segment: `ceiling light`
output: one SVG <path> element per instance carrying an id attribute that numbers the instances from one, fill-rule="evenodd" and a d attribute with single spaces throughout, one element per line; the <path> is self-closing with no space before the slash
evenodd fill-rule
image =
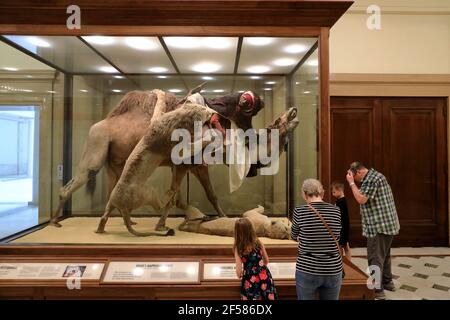
<path id="1" fill-rule="evenodd" d="M 151 67 L 153 68 L 149 68 L 148 71 L 155 73 L 163 73 L 168 72 L 168 69 L 164 67 Z"/>
<path id="2" fill-rule="evenodd" d="M 18 71 L 18 69 L 17 68 L 9 67 L 4 67 L 3 69 L 7 71 Z"/>
<path id="3" fill-rule="evenodd" d="M 81 89 L 80 92 L 81 92 L 85 93 L 89 91 L 85 89 Z"/>
<path id="4" fill-rule="evenodd" d="M 115 73 L 119 71 L 114 68 L 115 67 L 109 66 L 101 66 L 103 67 L 99 67 L 98 70 L 102 71 L 100 72 L 111 73 Z"/>
<path id="5" fill-rule="evenodd" d="M 119 79 L 124 79 L 124 76 L 123 76 L 118 75 L 114 76 L 114 78 Z"/>
<path id="6" fill-rule="evenodd" d="M 247 68 L 247 72 L 252 73 L 264 73 L 270 71 L 270 68 L 266 66 L 262 66 L 261 65 L 257 66 L 254 66 Z"/>
<path id="7" fill-rule="evenodd" d="M 123 91 L 118 89 L 113 89 L 112 92 L 119 93 Z"/>
<path id="8" fill-rule="evenodd" d="M 164 41 L 168 46 L 177 48 L 186 49 L 191 49 L 199 47 L 199 42 L 198 38 L 192 37 L 164 37 Z"/>
<path id="9" fill-rule="evenodd" d="M 251 76 L 250 78 L 254 80 L 261 79 L 261 76 Z"/>
<path id="10" fill-rule="evenodd" d="M 50 43 L 38 37 L 28 37 L 27 40 L 32 44 L 39 47 L 49 47 L 51 46 Z"/>
<path id="11" fill-rule="evenodd" d="M 312 60 L 308 62 L 307 61 L 307 65 L 312 66 L 318 66 L 318 60 L 316 59 L 314 60 Z"/>
<path id="12" fill-rule="evenodd" d="M 56 93 L 56 91 L 48 90 L 47 93 L 52 93 L 52 94 Z"/>
<path id="13" fill-rule="evenodd" d="M 202 79 L 205 80 L 214 80 L 214 78 L 210 76 L 203 76 Z"/>
<path id="14" fill-rule="evenodd" d="M 29 92 L 33 92 L 33 90 L 27 89 L 23 89 L 18 91 Z"/>
<path id="15" fill-rule="evenodd" d="M 231 41 L 229 38 L 223 37 L 207 37 L 202 39 L 203 45 L 208 48 L 215 49 L 225 49 L 231 47 Z"/>
<path id="16" fill-rule="evenodd" d="M 168 76 L 160 75 L 158 76 L 157 77 L 157 78 L 164 79 L 168 78 L 166 77 Z"/>
<path id="17" fill-rule="evenodd" d="M 307 94 L 311 93 L 311 91 L 305 91 L 302 93 Z"/>
<path id="18" fill-rule="evenodd" d="M 207 73 L 215 72 L 217 71 L 222 67 L 219 65 L 214 63 L 204 62 L 206 63 L 201 63 L 196 65 L 192 67 L 192 70 L 196 72 Z"/>
<path id="19" fill-rule="evenodd" d="M 110 45 L 114 43 L 115 41 L 114 37 L 100 36 L 85 36 L 87 37 L 82 37 L 83 39 L 92 44 L 101 45 Z"/>
<path id="20" fill-rule="evenodd" d="M 251 45 L 258 46 L 264 46 L 269 44 L 273 42 L 274 40 L 273 38 L 263 37 L 248 37 L 250 38 L 246 38 L 246 42 Z"/>
<path id="21" fill-rule="evenodd" d="M 246 91 L 242 90 L 237 91 L 240 93 L 244 93 Z"/>
<path id="22" fill-rule="evenodd" d="M 130 47 L 139 50 L 153 50 L 158 48 L 158 44 L 148 38 L 142 37 L 128 37 L 125 39 L 125 43 Z"/>
<path id="23" fill-rule="evenodd" d="M 271 85 L 273 85 L 277 83 L 274 81 L 269 81 L 267 82 L 266 83 L 266 84 Z"/>
<path id="24" fill-rule="evenodd" d="M 296 62 L 296 60 L 289 58 L 282 58 L 274 61 L 273 63 L 278 66 L 287 66 L 294 65 Z"/>
<path id="25" fill-rule="evenodd" d="M 178 89 L 170 89 L 167 91 L 174 93 L 180 93 L 184 90 Z"/>
<path id="26" fill-rule="evenodd" d="M 273 89 L 271 88 L 264 88 L 265 91 L 271 91 Z"/>
<path id="27" fill-rule="evenodd" d="M 212 91 L 215 93 L 221 93 L 226 91 L 222 89 L 221 89 L 217 89 Z"/>
<path id="28" fill-rule="evenodd" d="M 308 49 L 307 48 L 305 45 L 299 44 L 294 44 L 292 45 L 287 46 L 282 50 L 285 52 L 295 54 L 299 53 L 304 52 Z"/>

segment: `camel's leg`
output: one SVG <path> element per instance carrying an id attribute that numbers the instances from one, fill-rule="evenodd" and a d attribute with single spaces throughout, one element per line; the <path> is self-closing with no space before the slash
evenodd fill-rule
<path id="1" fill-rule="evenodd" d="M 178 192 L 179 192 L 179 188 L 183 179 L 187 172 L 188 168 L 187 166 L 175 166 L 172 170 L 172 179 L 171 186 L 169 192 L 170 198 L 164 208 L 164 210 L 158 223 L 155 230 L 162 231 L 169 229 L 169 228 L 165 226 L 165 222 L 167 218 L 170 209 L 174 206 L 175 198 Z"/>
<path id="2" fill-rule="evenodd" d="M 108 153 L 109 139 L 105 125 L 99 123 L 91 127 L 87 140 L 84 147 L 84 150 L 75 175 L 66 185 L 61 188 L 59 196 L 60 201 L 57 209 L 50 223 L 58 227 L 62 226 L 57 221 L 66 201 L 70 198 L 73 193 L 85 184 L 91 178 L 95 178 L 95 176 L 104 164 Z"/>
<path id="3" fill-rule="evenodd" d="M 154 108 L 153 115 L 151 121 L 152 123 L 154 120 L 158 120 L 165 111 L 166 110 L 165 93 L 162 91 L 157 89 L 152 91 L 156 96 L 157 97 L 157 101 Z"/>
<path id="4" fill-rule="evenodd" d="M 108 176 L 107 183 L 107 189 L 108 187 L 107 194 L 107 199 L 109 200 L 111 194 L 121 175 L 123 168 L 123 166 L 117 166 L 119 165 L 114 166 L 108 165 L 106 168 L 107 178 Z M 138 223 L 131 221 L 131 225 L 135 225 Z M 108 219 L 110 214 L 104 219 L 106 219 L 105 224 Z M 112 209 L 110 213 L 112 213 Z"/>
<path id="5" fill-rule="evenodd" d="M 114 206 L 111 205 L 109 201 L 108 202 L 105 211 L 102 217 L 101 218 L 100 222 L 96 231 L 96 233 L 104 233 L 105 226 L 109 216 L 114 209 Z"/>
<path id="6" fill-rule="evenodd" d="M 191 168 L 191 172 L 195 175 L 203 187 L 207 196 L 208 199 L 215 209 L 219 215 L 219 217 L 226 217 L 226 216 L 224 212 L 220 206 L 218 202 L 218 200 L 211 183 L 209 175 L 208 168 L 206 165 L 198 165 Z"/>

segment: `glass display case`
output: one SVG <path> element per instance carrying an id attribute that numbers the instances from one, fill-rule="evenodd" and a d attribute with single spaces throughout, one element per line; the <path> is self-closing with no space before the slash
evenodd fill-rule
<path id="1" fill-rule="evenodd" d="M 0 24 L 0 132 L 5 139 L 0 140 L 0 264 L 8 263 L 8 271 L 0 277 L 1 296 L 60 298 L 78 294 L 64 287 L 65 278 L 75 273 L 87 284 L 80 293 L 82 297 L 203 298 L 236 298 L 236 280 L 229 280 L 232 236 L 187 232 L 181 228 L 188 213 L 201 216 L 200 223 L 214 223 L 220 208 L 227 217 L 217 219 L 233 219 L 251 211 L 266 225 L 284 224 L 288 234 L 289 216 L 295 205 L 302 203 L 298 188 L 304 178 L 320 178 L 326 188 L 330 183 L 330 141 L 328 37 L 330 28 L 352 3 L 347 1 L 218 1 L 197 1 L 195 6 L 183 1 L 139 1 L 130 7 L 120 2 L 103 11 L 86 1 L 81 0 L 82 29 L 67 29 L 65 12 L 60 3 L 45 7 L 36 4 L 32 11 L 22 10 L 18 24 L 12 18 L 14 14 L 2 16 L 4 24 Z M 249 167 L 235 189 L 230 176 L 231 166 L 216 164 L 207 166 L 207 176 L 189 169 L 179 185 L 179 196 L 170 208 L 166 226 L 176 231 L 174 236 L 156 236 L 140 237 L 129 233 L 131 220 L 125 225 L 118 211 L 113 211 L 104 231 L 97 227 L 117 184 L 124 185 L 120 177 L 129 172 L 130 153 L 148 151 L 134 148 L 146 133 L 140 130 L 148 115 L 145 102 L 129 100 L 134 91 L 136 96 L 155 95 L 152 90 L 159 89 L 179 108 L 190 91 L 203 83 L 199 102 L 219 113 L 219 120 L 211 114 L 207 124 L 220 128 L 248 129 L 250 122 L 253 129 L 274 128 L 285 133 L 273 139 L 280 142 L 278 168 L 270 175 L 261 174 L 261 162 Z M 267 232 L 260 235 L 279 274 L 279 291 L 286 297 L 294 297 L 293 264 L 297 251 L 297 242 L 283 238 L 272 238 Z M 152 187 L 160 199 L 172 186 L 171 180 L 176 166 L 159 166 L 137 190 Z M 162 209 L 149 206 L 138 206 L 131 211 L 135 231 L 155 230 Z M 344 298 L 367 298 L 366 276 L 355 267 L 348 265 L 346 270 L 348 286 L 342 292 Z M 246 115 L 246 121 L 236 120 L 242 112 Z M 242 12 L 249 9 L 252 13 L 242 19 Z M 165 281 L 153 281 L 153 277 L 165 277 Z M 171 275 L 182 277 L 185 281 L 172 279 Z M 51 267 L 52 273 L 38 273 Z M 121 290 L 131 284 L 134 290 Z"/>
<path id="2" fill-rule="evenodd" d="M 300 124 L 290 134 L 289 141 L 280 155 L 279 168 L 274 174 L 246 177 L 239 189 L 230 192 L 229 169 L 225 164 L 209 166 L 209 175 L 214 192 L 226 216 L 238 216 L 258 206 L 264 207 L 264 214 L 271 217 L 286 217 L 291 205 L 303 201 L 294 190 L 292 200 L 289 193 L 307 177 L 318 178 L 318 112 L 319 108 L 318 37 L 196 37 L 170 36 L 166 37 L 58 36 L 4 35 L 2 39 L 2 116 L 4 135 L 12 136 L 2 148 L 2 194 L 11 200 L 3 200 L 4 212 L 14 210 L 13 214 L 5 215 L 3 238 L 47 222 L 61 213 L 64 220 L 82 217 L 97 220 L 104 212 L 110 191 L 108 183 L 113 183 L 107 173 L 108 161 L 118 161 L 111 150 L 97 170 L 95 191 L 90 195 L 85 191 L 89 181 L 82 181 L 68 196 L 63 212 L 58 212 L 61 188 L 77 179 L 80 162 L 85 158 L 101 153 L 101 147 L 84 153 L 90 130 L 120 104 L 126 93 L 136 90 L 145 91 L 160 89 L 182 99 L 190 90 L 204 82 L 204 88 L 200 93 L 207 101 L 251 91 L 263 101 L 264 107 L 253 116 L 252 125 L 255 130 L 264 128 L 291 107 L 297 107 Z M 181 185 L 180 193 L 187 203 L 209 216 L 216 213 L 197 177 L 189 172 Z M 170 187 L 171 167 L 159 167 L 146 182 L 161 195 Z M 148 205 L 132 211 L 132 215 L 138 217 L 157 216 L 161 213 Z M 183 216 L 183 210 L 172 208 L 168 216 Z M 27 190 L 31 198 L 23 200 L 13 197 Z M 108 148 L 115 148 L 113 140 Z M 22 222 L 22 229 L 14 229 Z M 132 127 L 123 127 L 124 133 Z"/>

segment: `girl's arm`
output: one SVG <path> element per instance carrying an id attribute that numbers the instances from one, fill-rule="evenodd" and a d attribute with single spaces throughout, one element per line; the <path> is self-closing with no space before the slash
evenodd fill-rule
<path id="1" fill-rule="evenodd" d="M 261 242 L 261 251 L 263 259 L 264 264 L 267 266 L 269 263 L 269 258 L 265 248 Z"/>
<path id="2" fill-rule="evenodd" d="M 238 254 L 236 249 L 235 248 L 234 252 L 236 267 L 236 274 L 239 279 L 243 278 L 242 277 L 242 262 L 240 256 Z"/>

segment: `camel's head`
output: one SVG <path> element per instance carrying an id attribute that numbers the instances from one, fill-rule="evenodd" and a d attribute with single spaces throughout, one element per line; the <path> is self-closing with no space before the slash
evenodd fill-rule
<path id="1" fill-rule="evenodd" d="M 278 129 L 279 131 L 280 137 L 287 136 L 287 134 L 293 131 L 297 126 L 299 122 L 297 115 L 297 108 L 293 107 L 289 108 L 289 109 L 276 119 L 273 122 L 268 128 L 269 129 Z"/>
<path id="2" fill-rule="evenodd" d="M 290 235 L 290 230 L 289 226 L 285 223 L 281 221 L 272 221 L 271 224 L 270 232 L 269 233 L 269 237 L 273 239 L 289 239 Z"/>
<path id="3" fill-rule="evenodd" d="M 267 129 L 279 129 L 279 139 L 280 139 L 279 143 L 280 153 L 284 150 L 288 142 L 288 137 L 289 133 L 293 132 L 298 125 L 299 124 L 299 120 L 297 116 L 297 108 L 291 107 L 289 109 L 276 119 L 273 122 Z"/>

